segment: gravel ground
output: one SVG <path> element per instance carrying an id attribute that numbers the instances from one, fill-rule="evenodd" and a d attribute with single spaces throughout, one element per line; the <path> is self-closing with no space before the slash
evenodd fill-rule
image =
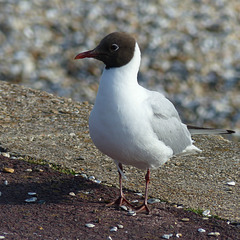
<path id="1" fill-rule="evenodd" d="M 0 79 L 9 82 L 23 84 L 32 88 L 44 90 L 61 96 L 70 97 L 75 100 L 94 102 L 99 80 L 103 65 L 92 61 L 73 61 L 74 56 L 80 51 L 93 48 L 105 35 L 113 31 L 125 31 L 136 36 L 142 51 L 141 73 L 139 75 L 139 80 L 142 85 L 164 92 L 172 100 L 179 110 L 184 121 L 201 125 L 233 128 L 240 129 L 240 114 L 239 110 L 240 100 L 239 92 L 240 88 L 240 20 L 239 16 L 240 6 L 238 0 L 183 0 L 145 1 L 147 0 L 131 1 L 126 0 L 118 1 L 104 0 L 100 1 L 92 0 L 85 1 L 71 0 L 38 1 L 10 0 L 0 2 Z"/>
<path id="2" fill-rule="evenodd" d="M 93 176 L 107 186 L 118 186 L 118 175 L 113 161 L 99 152 L 92 143 L 88 131 L 88 117 L 92 106 L 85 102 L 81 103 L 75 102 L 70 99 L 62 98 L 40 91 L 24 88 L 18 85 L 13 85 L 0 81 L 0 145 L 4 151 L 10 152 L 10 156 L 14 156 L 19 159 L 37 159 L 43 162 L 70 169 L 80 173 L 85 173 L 88 177 Z M 219 136 L 201 136 L 196 138 L 196 144 L 203 152 L 197 155 L 173 158 L 160 168 L 151 172 L 150 194 L 155 198 L 162 199 L 171 203 L 180 204 L 193 209 L 209 210 L 212 214 L 231 221 L 240 222 L 240 186 L 239 181 L 240 147 L 239 143 L 226 140 Z M 129 180 L 124 182 L 124 187 L 136 192 L 144 192 L 144 172 L 133 167 L 124 166 L 125 174 Z M 227 184 L 232 181 L 236 182 L 235 187 Z"/>
<path id="3" fill-rule="evenodd" d="M 207 218 L 162 202 L 151 205 L 151 212 L 149 216 L 143 213 L 133 216 L 129 216 L 128 212 L 110 207 L 106 207 L 106 203 L 112 200 L 118 193 L 118 189 L 97 184 L 80 176 L 69 175 L 52 170 L 48 165 L 38 165 L 19 160 L 6 158 L 0 155 L 0 189 L 1 193 L 0 200 L 0 238 L 17 240 L 20 239 L 50 239 L 73 240 L 79 239 L 83 240 L 92 239 L 98 240 L 103 239 L 108 240 L 113 239 L 165 239 L 177 239 L 177 235 L 180 239 L 193 240 L 215 239 L 230 240 L 240 239 L 239 224 L 230 224 L 225 221 L 212 218 Z M 142 199 L 132 192 L 125 189 L 128 199 L 143 201 Z M 14 173 L 6 173 L 6 168 L 13 169 Z M 30 203 L 25 200 L 35 197 L 37 199 Z M 86 224 L 94 224 L 93 228 L 86 227 Z M 110 231 L 114 226 L 117 231 Z M 29 194 L 37 193 L 34 196 Z M 201 233 L 199 229 L 204 229 Z M 213 237 L 208 235 L 213 233 Z"/>

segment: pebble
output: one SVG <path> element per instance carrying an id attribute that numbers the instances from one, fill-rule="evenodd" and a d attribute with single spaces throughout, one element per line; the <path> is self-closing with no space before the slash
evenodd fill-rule
<path id="1" fill-rule="evenodd" d="M 206 230 L 202 228 L 200 228 L 199 227 L 198 232 L 202 233 L 206 232 Z"/>
<path id="2" fill-rule="evenodd" d="M 182 234 L 181 233 L 177 233 L 176 236 L 178 238 L 182 237 Z"/>
<path id="3" fill-rule="evenodd" d="M 211 215 L 210 214 L 210 210 L 206 210 L 204 211 L 203 211 L 202 215 L 205 216 L 206 216 L 210 217 Z"/>
<path id="4" fill-rule="evenodd" d="M 28 195 L 33 196 L 38 194 L 35 192 L 28 192 Z"/>
<path id="5" fill-rule="evenodd" d="M 165 239 L 169 239 L 174 235 L 172 234 L 165 234 L 161 236 L 163 237 L 161 238 Z"/>
<path id="6" fill-rule="evenodd" d="M 232 181 L 228 182 L 227 181 L 227 185 L 231 186 L 235 186 L 236 184 L 236 182 Z"/>
<path id="7" fill-rule="evenodd" d="M 3 167 L 3 172 L 8 173 L 14 173 L 14 169 L 12 168 L 5 167 L 4 169 Z"/>
<path id="8" fill-rule="evenodd" d="M 88 223 L 84 225 L 89 228 L 94 228 L 95 226 L 95 225 L 91 223 Z"/>
<path id="9" fill-rule="evenodd" d="M 30 169 L 27 169 L 24 171 L 28 172 L 32 172 L 34 170 Z"/>
<path id="10" fill-rule="evenodd" d="M 102 183 L 101 182 L 101 180 L 94 180 L 92 181 L 98 184 Z"/>
<path id="11" fill-rule="evenodd" d="M 25 199 L 25 202 L 30 203 L 36 202 L 37 201 L 37 197 L 33 197 L 31 198 Z"/>
<path id="12" fill-rule="evenodd" d="M 128 215 L 131 216 L 135 216 L 136 214 L 136 212 L 131 210 L 129 212 L 128 210 Z"/>
<path id="13" fill-rule="evenodd" d="M 112 237 L 110 236 L 108 236 L 107 240 L 112 240 Z"/>
<path id="14" fill-rule="evenodd" d="M 75 196 L 77 195 L 73 192 L 70 192 L 69 195 L 71 196 Z"/>
<path id="15" fill-rule="evenodd" d="M 8 185 L 8 181 L 6 179 L 4 182 L 5 185 Z"/>
<path id="16" fill-rule="evenodd" d="M 154 198 L 150 198 L 152 199 L 148 199 L 147 203 L 148 201 L 148 205 L 149 204 L 159 203 L 160 201 L 160 199 Z"/>
<path id="17" fill-rule="evenodd" d="M 5 236 L 0 236 L 0 239 L 5 239 Z"/>
<path id="18" fill-rule="evenodd" d="M 220 233 L 218 232 L 212 232 L 208 233 L 208 236 L 220 236 Z"/>
<path id="19" fill-rule="evenodd" d="M 137 195 L 141 197 L 144 195 L 141 193 L 134 193 Z"/>
<path id="20" fill-rule="evenodd" d="M 110 228 L 110 232 L 117 232 L 118 228 L 114 226 L 115 227 Z"/>
<path id="21" fill-rule="evenodd" d="M 87 179 L 91 180 L 95 180 L 95 177 L 93 176 L 91 176 Z"/>
<path id="22" fill-rule="evenodd" d="M 86 174 L 82 173 L 81 176 L 87 179 L 88 178 Z"/>
<path id="23" fill-rule="evenodd" d="M 10 158 L 10 153 L 4 152 L 1 153 L 2 156 Z"/>
<path id="24" fill-rule="evenodd" d="M 121 209 L 125 211 L 129 211 L 128 210 L 127 206 L 123 205 L 119 207 L 121 208 Z"/>
<path id="25" fill-rule="evenodd" d="M 188 218 L 182 218 L 181 221 L 184 222 L 189 222 L 190 219 Z"/>
<path id="26" fill-rule="evenodd" d="M 123 229 L 124 228 L 123 225 L 119 224 L 116 226 L 120 229 Z"/>
<path id="27" fill-rule="evenodd" d="M 37 172 L 43 172 L 44 170 L 40 168 L 36 167 L 34 170 Z"/>

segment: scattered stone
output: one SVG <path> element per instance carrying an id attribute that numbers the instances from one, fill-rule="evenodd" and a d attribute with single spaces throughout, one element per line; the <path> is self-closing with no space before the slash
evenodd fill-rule
<path id="1" fill-rule="evenodd" d="M 107 240 L 112 240 L 112 237 L 110 236 L 108 236 Z"/>
<path id="2" fill-rule="evenodd" d="M 163 237 L 161 238 L 165 239 L 169 239 L 174 235 L 172 234 L 165 234 L 161 236 Z"/>
<path id="3" fill-rule="evenodd" d="M 101 182 L 101 180 L 94 180 L 92 181 L 98 184 L 102 183 Z"/>
<path id="4" fill-rule="evenodd" d="M 69 195 L 71 196 L 75 196 L 77 195 L 73 192 L 70 192 Z"/>
<path id="5" fill-rule="evenodd" d="M 177 205 L 177 208 L 180 209 L 185 208 L 181 205 Z"/>
<path id="6" fill-rule="evenodd" d="M 208 217 L 204 217 L 201 219 L 205 220 L 209 220 L 209 218 Z"/>
<path id="7" fill-rule="evenodd" d="M 141 197 L 144 195 L 141 193 L 134 193 L 137 195 Z"/>
<path id="8" fill-rule="evenodd" d="M 227 182 L 227 185 L 231 186 L 235 186 L 236 184 L 236 182 L 234 181 L 229 181 L 231 182 Z"/>
<path id="9" fill-rule="evenodd" d="M 95 225 L 91 223 L 88 223 L 84 225 L 89 228 L 94 228 L 95 226 Z"/>
<path id="10" fill-rule="evenodd" d="M 10 153 L 4 152 L 1 153 L 2 156 L 10 158 Z"/>
<path id="11" fill-rule="evenodd" d="M 181 221 L 184 222 L 189 222 L 190 219 L 188 218 L 182 218 Z"/>
<path id="12" fill-rule="evenodd" d="M 123 229 L 123 225 L 119 224 L 116 226 L 120 229 Z"/>
<path id="13" fill-rule="evenodd" d="M 138 203 L 140 201 L 138 200 L 133 200 L 130 202 L 134 203 Z"/>
<path id="14" fill-rule="evenodd" d="M 30 203 L 36 202 L 37 201 L 37 197 L 33 197 L 31 198 L 25 199 L 25 202 Z"/>
<path id="15" fill-rule="evenodd" d="M 8 181 L 6 179 L 4 182 L 5 185 L 8 185 Z"/>
<path id="16" fill-rule="evenodd" d="M 28 195 L 33 196 L 38 194 L 35 192 L 28 192 Z"/>
<path id="17" fill-rule="evenodd" d="M 178 238 L 182 237 L 182 234 L 181 233 L 177 233 L 176 236 Z"/>
<path id="18" fill-rule="evenodd" d="M 154 198 L 150 198 L 152 199 L 148 199 L 147 203 L 148 201 L 148 205 L 149 204 L 159 203 L 160 201 L 160 199 Z"/>
<path id="19" fill-rule="evenodd" d="M 3 172 L 8 173 L 14 173 L 14 169 L 12 168 L 5 167 L 4 169 L 3 167 Z"/>
<path id="20" fill-rule="evenodd" d="M 210 217 L 211 215 L 210 214 L 210 210 L 206 210 L 204 211 L 203 211 L 202 215 L 205 216 L 206 216 Z"/>
<path id="21" fill-rule="evenodd" d="M 37 167 L 33 169 L 37 172 L 43 172 L 44 170 L 40 168 Z"/>
<path id="22" fill-rule="evenodd" d="M 125 211 L 129 211 L 128 210 L 127 206 L 123 205 L 119 207 L 121 208 L 121 209 Z"/>
<path id="23" fill-rule="evenodd" d="M 118 228 L 114 226 L 114 228 L 113 226 L 110 230 L 110 232 L 117 232 Z"/>
<path id="24" fill-rule="evenodd" d="M 32 172 L 34 170 L 30 169 L 27 169 L 24 171 L 28 172 Z"/>
<path id="25" fill-rule="evenodd" d="M 208 236 L 220 236 L 220 233 L 218 232 L 212 232 L 208 233 Z"/>
<path id="26" fill-rule="evenodd" d="M 95 180 L 95 177 L 93 176 L 91 176 L 87 179 L 91 180 Z"/>
<path id="27" fill-rule="evenodd" d="M 0 236 L 0 239 L 5 239 L 5 236 Z"/>
<path id="28" fill-rule="evenodd" d="M 136 214 L 136 212 L 131 210 L 129 212 L 128 210 L 128 215 L 131 216 L 135 216 Z"/>
<path id="29" fill-rule="evenodd" d="M 200 228 L 199 227 L 198 232 L 202 233 L 206 232 L 206 230 L 202 228 Z"/>
<path id="30" fill-rule="evenodd" d="M 81 176 L 87 179 L 88 178 L 86 174 L 82 173 Z"/>

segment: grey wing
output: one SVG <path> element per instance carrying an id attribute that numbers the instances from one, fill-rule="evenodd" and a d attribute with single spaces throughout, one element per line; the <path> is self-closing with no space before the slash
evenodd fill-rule
<path id="1" fill-rule="evenodd" d="M 172 148 L 174 156 L 176 154 L 182 153 L 187 147 L 192 145 L 192 141 L 191 136 L 188 130 L 186 125 L 182 123 L 177 111 L 172 103 L 166 98 L 161 94 L 157 92 L 151 92 L 148 100 L 151 106 L 152 110 L 152 127 L 159 140 L 163 142 L 168 146 Z"/>

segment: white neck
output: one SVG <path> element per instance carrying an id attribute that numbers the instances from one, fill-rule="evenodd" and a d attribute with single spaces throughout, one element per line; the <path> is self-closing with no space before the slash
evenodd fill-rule
<path id="1" fill-rule="evenodd" d="M 137 82 L 137 76 L 139 69 L 140 65 L 141 55 L 139 47 L 137 43 L 136 42 L 135 48 L 134 55 L 130 62 L 127 64 L 121 67 L 117 68 L 104 69 L 100 82 L 100 86 L 101 84 L 101 82 L 107 80 L 105 79 L 109 79 L 106 81 L 110 81 L 113 83 L 107 83 L 109 84 L 113 84 L 114 81 L 117 81 L 116 84 L 127 85 L 132 84 L 136 84 Z"/>

